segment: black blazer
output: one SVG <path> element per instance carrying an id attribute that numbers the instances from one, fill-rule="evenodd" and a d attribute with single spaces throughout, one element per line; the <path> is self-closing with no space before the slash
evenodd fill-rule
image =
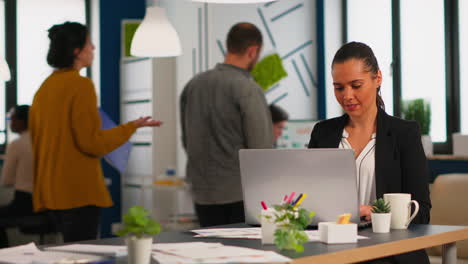
<path id="1" fill-rule="evenodd" d="M 382 198 L 384 193 L 410 193 L 413 200 L 417 200 L 420 206 L 419 212 L 412 222 L 419 224 L 429 224 L 430 212 L 431 204 L 429 196 L 428 183 L 428 170 L 427 161 L 423 149 L 418 125 L 416 122 L 403 120 L 386 114 L 384 110 L 379 109 L 377 116 L 375 162 L 376 192 L 377 198 Z M 346 114 L 340 117 L 322 121 L 316 124 L 312 132 L 308 148 L 337 148 L 341 140 L 343 130 L 350 118 Z M 422 251 L 395 256 L 399 263 L 426 263 L 427 255 Z"/>

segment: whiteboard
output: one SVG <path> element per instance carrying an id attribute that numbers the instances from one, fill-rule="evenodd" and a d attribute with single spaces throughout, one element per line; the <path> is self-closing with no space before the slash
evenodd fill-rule
<path id="1" fill-rule="evenodd" d="M 280 149 L 302 149 L 307 148 L 310 138 L 311 133 L 315 124 L 320 121 L 314 120 L 289 120 L 283 130 L 283 134 L 277 141 L 276 147 Z"/>

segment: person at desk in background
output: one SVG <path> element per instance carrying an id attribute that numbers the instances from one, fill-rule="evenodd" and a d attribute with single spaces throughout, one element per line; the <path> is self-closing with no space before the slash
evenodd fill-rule
<path id="1" fill-rule="evenodd" d="M 138 128 L 149 126 L 159 126 L 162 122 L 153 120 L 148 116 L 102 131 L 94 84 L 90 79 L 79 74 L 80 69 L 91 66 L 94 55 L 94 48 L 87 27 L 79 23 L 67 22 L 63 24 L 55 25 L 49 29 L 50 44 L 47 59 L 48 64 L 56 70 L 44 81 L 35 95 L 30 111 L 29 125 L 34 159 L 34 180 L 33 203 L 35 211 L 52 210 L 57 215 L 60 230 L 63 234 L 64 242 L 70 242 L 97 238 L 101 207 L 112 207 L 112 201 L 106 186 L 100 164 L 100 158 L 125 143 Z"/>
<path id="2" fill-rule="evenodd" d="M 186 85 L 180 99 L 182 131 L 182 141 L 188 156 L 187 171 L 187 179 L 191 183 L 195 205 L 195 209 L 199 222 L 202 227 L 244 222 L 244 211 L 238 153 L 240 149 L 253 148 L 272 148 L 274 143 L 271 117 L 263 91 L 253 79 L 250 72 L 258 60 L 262 45 L 262 34 L 255 25 L 248 23 L 238 23 L 231 28 L 227 37 L 227 54 L 223 64 L 217 64 L 215 68 L 196 76 Z"/>
<path id="3" fill-rule="evenodd" d="M 282 108 L 276 105 L 272 104 L 269 107 L 272 118 L 273 128 L 273 133 L 275 142 L 280 138 L 282 134 L 287 122 L 289 117 L 287 112 Z"/>
<path id="4" fill-rule="evenodd" d="M 19 137 L 8 144 L 3 165 L 1 179 L 1 184 L 7 186 L 14 186 L 14 194 L 13 199 L 10 204 L 0 207 L 0 218 L 5 218 L 23 216 L 29 215 L 33 213 L 32 199 L 33 183 L 33 161 L 30 138 L 28 130 L 28 119 L 29 105 L 19 105 L 12 108 L 10 125 L 11 131 L 19 134 Z M 0 248 L 8 246 L 7 234 L 5 229 L 0 229 Z"/>
<path id="5" fill-rule="evenodd" d="M 361 205 L 360 210 L 360 215 L 370 221 L 371 202 L 377 198 L 382 198 L 384 193 L 410 193 L 413 199 L 419 201 L 420 209 L 418 214 L 412 223 L 423 224 L 429 223 L 431 205 L 428 188 L 428 173 L 426 157 L 423 150 L 418 124 L 413 121 L 407 121 L 388 115 L 384 109 L 384 103 L 380 95 L 382 76 L 377 60 L 371 48 L 362 43 L 350 42 L 341 47 L 336 53 L 332 63 L 332 73 L 335 98 L 345 111 L 343 116 L 319 122 L 314 126 L 308 148 L 333 148 L 354 149 L 357 167 L 358 196 Z M 426 252 L 422 250 L 387 258 L 384 263 L 429 263 Z"/>

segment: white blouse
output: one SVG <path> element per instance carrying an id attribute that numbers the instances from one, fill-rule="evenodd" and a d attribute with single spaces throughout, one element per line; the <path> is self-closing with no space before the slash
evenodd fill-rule
<path id="1" fill-rule="evenodd" d="M 375 174 L 375 149 L 376 133 L 373 133 L 370 140 L 362 151 L 356 159 L 357 181 L 358 197 L 360 205 L 370 205 L 370 203 L 376 199 Z M 343 131 L 342 138 L 339 147 L 341 149 L 353 149 L 347 139 L 349 136 L 348 132 L 344 128 Z"/>

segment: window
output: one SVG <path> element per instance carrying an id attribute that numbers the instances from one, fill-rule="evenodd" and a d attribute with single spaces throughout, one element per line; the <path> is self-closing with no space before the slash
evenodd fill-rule
<path id="1" fill-rule="evenodd" d="M 17 104 L 31 104 L 35 93 L 47 76 L 51 73 L 52 69 L 47 63 L 46 60 L 49 42 L 48 35 L 48 29 L 55 24 L 59 24 L 67 21 L 71 21 L 86 24 L 86 4 L 85 0 L 43 0 L 39 1 L 35 0 L 17 0 L 17 25 L 16 29 L 17 35 L 17 65 L 18 69 L 17 80 Z"/>
<path id="2" fill-rule="evenodd" d="M 385 103 L 386 112 L 393 115 L 393 88 L 392 65 L 392 17 L 391 0 L 347 0 L 347 38 L 346 42 L 355 41 L 364 43 L 371 47 L 378 61 L 383 77 L 383 81 L 381 89 L 382 97 Z"/>
<path id="3" fill-rule="evenodd" d="M 459 21 L 459 37 L 460 45 L 459 43 L 460 65 L 460 105 L 461 111 L 460 115 L 461 125 L 461 132 L 464 134 L 468 134 L 468 104 L 465 102 L 468 102 L 468 77 L 466 73 L 468 72 L 468 52 L 466 48 L 468 44 L 468 1 L 464 0 L 458 1 Z"/>
<path id="4" fill-rule="evenodd" d="M 429 101 L 431 106 L 431 121 L 430 134 L 434 142 L 443 142 L 447 141 L 446 94 L 446 85 L 445 30 L 444 25 L 445 21 L 444 12 L 444 0 L 412 0 L 410 1 L 401 1 L 400 11 L 401 27 L 401 71 L 402 75 L 401 84 L 401 100 L 406 100 L 418 98 L 423 98 Z"/>

